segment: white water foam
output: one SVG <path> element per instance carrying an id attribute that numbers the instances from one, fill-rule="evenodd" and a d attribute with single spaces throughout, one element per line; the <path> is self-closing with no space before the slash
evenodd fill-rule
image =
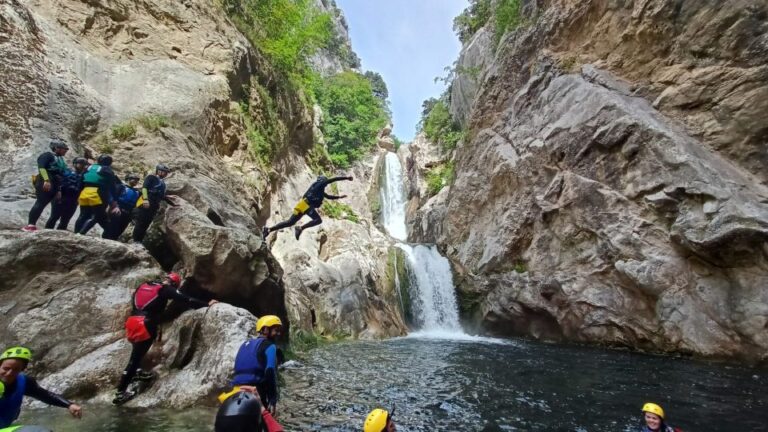
<path id="1" fill-rule="evenodd" d="M 388 152 L 385 157 L 385 172 L 384 181 L 380 189 L 380 195 L 382 218 L 382 223 L 389 234 L 396 239 L 401 241 L 405 241 L 407 237 L 407 230 L 405 220 L 406 201 L 403 180 L 403 173 L 401 164 L 398 157 L 395 153 Z"/>

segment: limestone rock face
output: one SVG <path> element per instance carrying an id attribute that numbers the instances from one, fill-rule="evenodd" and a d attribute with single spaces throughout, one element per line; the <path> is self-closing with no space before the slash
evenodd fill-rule
<path id="1" fill-rule="evenodd" d="M 764 330 L 768 319 L 766 236 L 768 228 L 768 194 L 759 165 L 765 149 L 762 122 L 754 118 L 768 82 L 759 76 L 766 63 L 764 5 L 753 2 L 720 3 L 656 1 L 612 3 L 563 0 L 550 2 L 531 24 L 505 35 L 484 78 L 469 121 L 469 141 L 456 150 L 456 179 L 447 195 L 442 226 L 421 236 L 434 235 L 455 266 L 464 318 L 494 334 L 526 334 L 545 339 L 563 339 L 711 356 L 766 358 L 768 343 Z M 414 217 L 410 224 L 426 224 Z"/>
<path id="2" fill-rule="evenodd" d="M 369 189 L 378 155 L 354 167 L 349 174 L 356 180 L 337 182 L 338 194 L 349 196 L 339 201 L 349 205 L 359 220 L 333 219 L 321 210 L 323 224 L 303 232 L 299 241 L 295 240 L 292 228 L 271 234 L 271 251 L 285 270 L 284 276 L 286 304 L 292 325 L 326 334 L 338 333 L 363 338 L 378 338 L 403 335 L 407 330 L 398 303 L 393 272 L 391 240 L 373 224 L 368 199 Z M 289 179 L 275 199 L 272 207 L 279 209 L 270 219 L 270 225 L 288 218 L 295 204 L 315 178 L 306 170 Z"/>
<path id="3" fill-rule="evenodd" d="M 487 69 L 493 60 L 493 44 L 492 31 L 487 27 L 482 27 L 462 49 L 456 64 L 455 76 L 450 89 L 450 111 L 453 118 L 463 126 L 467 124 L 475 97 Z"/>
<path id="4" fill-rule="evenodd" d="M 444 212 L 444 205 L 448 188 L 443 188 L 437 196 L 431 198 L 427 184 L 427 175 L 429 170 L 447 160 L 448 156 L 442 153 L 440 146 L 428 140 L 424 134 L 420 132 L 408 146 L 403 146 L 398 153 L 405 171 L 406 180 L 405 182 L 408 201 L 406 212 L 406 218 L 410 241 L 428 243 L 435 243 L 437 238 L 434 230 L 439 230 Z"/>

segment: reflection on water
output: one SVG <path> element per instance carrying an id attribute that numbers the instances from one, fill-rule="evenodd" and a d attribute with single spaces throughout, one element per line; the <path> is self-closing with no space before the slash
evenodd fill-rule
<path id="1" fill-rule="evenodd" d="M 538 431 L 619 432 L 639 430 L 639 408 L 646 400 L 654 400 L 664 407 L 673 424 L 687 431 L 765 431 L 768 424 L 768 381 L 766 370 L 586 348 L 513 341 L 504 344 L 473 341 L 455 341 L 409 337 L 380 342 L 350 342 L 321 347 L 311 352 L 304 364 L 282 371 L 286 384 L 282 392 L 279 418 L 288 431 L 360 431 L 365 416 L 372 407 L 395 407 L 399 431 Z M 165 410 L 134 410 L 102 406 L 86 406 L 86 417 L 81 421 L 71 420 L 64 409 L 27 410 L 22 417 L 26 422 L 46 425 L 60 432 L 211 431 L 214 413 L 210 408 L 187 409 L 182 412 Z"/>

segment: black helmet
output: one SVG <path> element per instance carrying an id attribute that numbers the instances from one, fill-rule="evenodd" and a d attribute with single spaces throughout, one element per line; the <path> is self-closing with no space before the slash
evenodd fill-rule
<path id="1" fill-rule="evenodd" d="M 72 164 L 74 165 L 79 164 L 88 165 L 88 160 L 82 157 L 77 157 L 73 159 Z"/>
<path id="2" fill-rule="evenodd" d="M 171 170 L 167 165 L 163 164 L 160 164 L 156 165 L 156 171 L 162 171 L 168 173 L 172 172 L 171 171 Z"/>
<path id="3" fill-rule="evenodd" d="M 217 412 L 215 423 L 215 432 L 256 432 L 261 431 L 262 416 L 261 413 L 261 404 L 256 396 L 250 393 L 241 391 L 225 400 Z"/>
<path id="4" fill-rule="evenodd" d="M 51 151 L 55 151 L 57 149 L 61 148 L 65 149 L 69 149 L 68 145 L 62 141 L 58 139 L 52 139 L 49 144 Z"/>
<path id="5" fill-rule="evenodd" d="M 100 165 L 105 166 L 109 166 L 113 163 L 113 158 L 109 155 L 102 155 L 98 157 L 97 162 Z"/>
<path id="6" fill-rule="evenodd" d="M 140 179 L 141 178 L 137 175 L 132 173 L 130 173 L 126 175 L 125 180 L 128 181 L 134 180 L 139 181 Z"/>
<path id="7" fill-rule="evenodd" d="M 328 180 L 327 176 L 321 175 L 317 177 L 316 181 L 319 182 L 324 182 Z"/>

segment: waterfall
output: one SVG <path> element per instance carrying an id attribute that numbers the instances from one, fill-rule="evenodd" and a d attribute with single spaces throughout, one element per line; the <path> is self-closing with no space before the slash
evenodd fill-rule
<path id="1" fill-rule="evenodd" d="M 397 246 L 405 253 L 407 260 L 412 308 L 415 321 L 420 325 L 419 334 L 446 337 L 457 337 L 464 336 L 459 320 L 451 269 L 448 260 L 440 254 L 435 246 L 419 245 L 410 245 L 400 242 Z M 387 232 L 396 239 L 403 241 L 407 238 L 405 219 L 406 201 L 402 167 L 396 154 L 388 152 L 385 157 L 385 178 L 380 190 L 382 221 Z M 401 281 L 397 278 L 398 292 Z"/>
<path id="2" fill-rule="evenodd" d="M 405 241 L 407 237 L 407 232 L 405 220 L 405 213 L 406 203 L 402 167 L 398 157 L 395 153 L 387 152 L 385 159 L 385 175 L 383 184 L 380 190 L 380 194 L 382 222 L 388 233 L 393 237 L 401 241 Z"/>

